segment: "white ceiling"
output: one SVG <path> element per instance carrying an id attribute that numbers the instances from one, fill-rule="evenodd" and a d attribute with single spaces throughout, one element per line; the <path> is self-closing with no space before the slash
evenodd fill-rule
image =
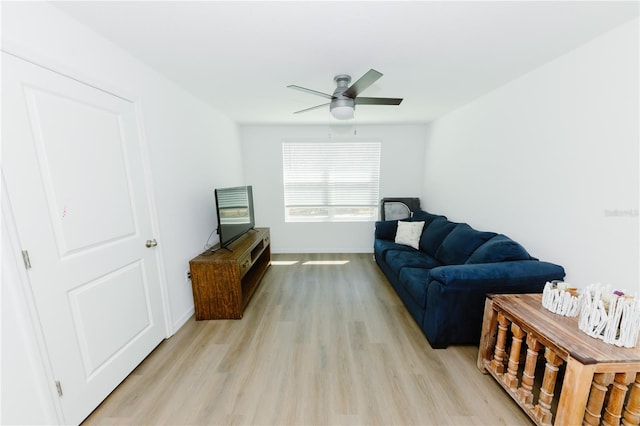
<path id="1" fill-rule="evenodd" d="M 286 88 L 290 83 L 330 94 L 335 89 L 333 78 L 336 74 L 351 74 L 354 81 L 372 67 L 385 75 L 364 92 L 363 96 L 405 98 L 400 106 L 357 106 L 356 123 L 424 123 L 458 107 L 544 64 L 607 31 L 638 16 L 638 2 L 531 1 L 527 2 L 507 1 L 417 1 L 335 2 L 147 1 L 79 1 L 55 3 L 58 7 L 111 40 L 175 82 L 241 124 L 300 124 L 337 123 L 329 114 L 329 107 L 294 115 L 294 111 L 325 103 L 327 99 Z"/>

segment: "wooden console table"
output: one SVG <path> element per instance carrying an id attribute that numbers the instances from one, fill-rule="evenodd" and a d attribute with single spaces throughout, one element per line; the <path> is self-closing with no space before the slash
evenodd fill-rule
<path id="1" fill-rule="evenodd" d="M 194 301 L 196 320 L 223 319 L 239 319 L 243 317 L 244 310 L 250 299 L 270 265 L 271 258 L 270 237 L 269 228 L 254 228 L 230 244 L 227 249 L 220 249 L 213 252 L 207 251 L 201 254 L 189 262 Z"/>
<path id="2" fill-rule="evenodd" d="M 630 348 L 619 348 L 587 335 L 578 328 L 577 318 L 570 318 L 555 314 L 543 308 L 541 302 L 541 294 L 520 294 L 516 295 L 489 295 L 486 300 L 478 360 L 478 367 L 482 372 L 491 374 L 537 425 L 596 425 L 600 424 L 613 425 L 640 425 L 640 347 Z M 544 347 L 543 359 L 537 360 Z"/>

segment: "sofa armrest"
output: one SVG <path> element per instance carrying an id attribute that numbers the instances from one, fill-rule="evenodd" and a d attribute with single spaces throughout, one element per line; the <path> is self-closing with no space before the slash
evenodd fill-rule
<path id="1" fill-rule="evenodd" d="M 565 273 L 562 267 L 551 263 L 527 260 L 492 263 L 456 265 L 434 267 L 430 272 L 427 290 L 426 305 L 422 328 L 433 347 L 445 347 L 450 343 L 464 343 L 477 344 L 480 338 L 485 299 L 487 293 L 540 293 L 547 281 L 564 278 Z"/>
<path id="2" fill-rule="evenodd" d="M 510 288 L 516 290 L 533 285 L 538 284 L 541 292 L 546 281 L 561 280 L 565 277 L 564 267 L 546 262 L 531 260 L 521 260 L 504 262 L 477 264 L 449 265 L 433 268 L 429 275 L 429 281 L 438 281 L 444 288 L 495 291 L 503 289 L 508 293 Z"/>

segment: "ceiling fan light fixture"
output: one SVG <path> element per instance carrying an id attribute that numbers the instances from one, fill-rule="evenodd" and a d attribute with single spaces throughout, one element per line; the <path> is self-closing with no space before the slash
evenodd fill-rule
<path id="1" fill-rule="evenodd" d="M 344 74 L 337 75 L 333 78 L 337 86 L 332 95 L 303 87 L 294 85 L 289 85 L 287 87 L 323 97 L 331 100 L 328 104 L 333 117 L 340 120 L 346 120 L 354 118 L 355 104 L 374 105 L 398 105 L 402 102 L 402 98 L 361 97 L 360 94 L 380 78 L 383 74 L 373 69 L 371 69 L 350 86 L 351 76 Z M 296 114 L 324 107 L 326 107 L 327 103 L 293 112 Z"/>
<path id="2" fill-rule="evenodd" d="M 354 116 L 354 107 L 352 106 L 337 106 L 332 108 L 331 107 L 331 112 L 334 118 L 342 120 L 352 119 Z"/>

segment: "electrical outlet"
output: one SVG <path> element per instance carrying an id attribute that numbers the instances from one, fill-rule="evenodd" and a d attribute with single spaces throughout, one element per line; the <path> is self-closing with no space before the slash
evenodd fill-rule
<path id="1" fill-rule="evenodd" d="M 191 274 L 190 270 L 186 270 L 185 273 L 185 280 L 186 282 L 190 282 L 191 280 Z"/>

